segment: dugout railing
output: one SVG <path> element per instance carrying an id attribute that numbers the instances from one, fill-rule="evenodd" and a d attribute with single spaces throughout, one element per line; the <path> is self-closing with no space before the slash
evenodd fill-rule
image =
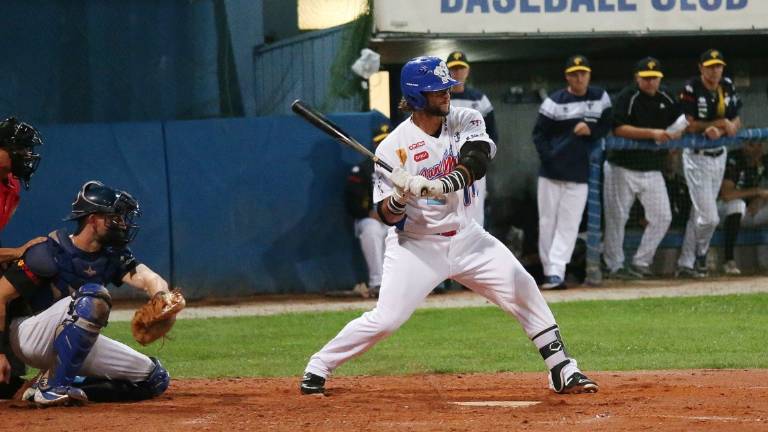
<path id="1" fill-rule="evenodd" d="M 590 285 L 601 285 L 603 278 L 602 266 L 603 210 L 602 192 L 603 188 L 603 166 L 605 159 L 605 153 L 609 150 L 632 150 L 636 149 L 651 150 L 667 150 L 688 148 L 699 149 L 707 149 L 725 146 L 730 150 L 741 148 L 743 141 L 768 139 L 768 128 L 742 129 L 735 137 L 726 137 L 715 140 L 710 140 L 701 135 L 686 135 L 679 139 L 660 145 L 648 140 L 640 141 L 611 136 L 601 140 L 600 144 L 592 152 L 590 158 L 590 174 L 588 182 L 589 188 L 587 206 L 587 244 L 586 283 Z M 638 244 L 641 231 L 628 229 L 625 234 L 624 247 L 626 252 L 627 260 L 631 260 L 631 256 Z M 658 249 L 679 247 L 682 241 L 682 232 L 674 228 L 670 228 Z M 768 242 L 768 232 L 762 233 L 750 239 L 753 244 L 764 244 Z M 719 244 L 722 234 L 718 230 L 713 238 L 712 244 Z"/>

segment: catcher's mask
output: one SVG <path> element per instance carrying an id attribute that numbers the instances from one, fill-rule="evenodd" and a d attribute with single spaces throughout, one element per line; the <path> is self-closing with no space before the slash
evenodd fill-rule
<path id="1" fill-rule="evenodd" d="M 105 246 L 116 247 L 124 247 L 134 239 L 140 227 L 134 222 L 141 214 L 138 201 L 127 192 L 111 188 L 98 181 L 91 181 L 85 182 L 72 205 L 72 213 L 64 220 L 77 220 L 94 213 L 106 215 L 107 235 L 101 240 Z"/>
<path id="2" fill-rule="evenodd" d="M 37 130 L 29 124 L 23 122 L 19 122 L 14 116 L 0 122 L 0 147 L 9 153 L 11 161 L 11 171 L 14 176 L 20 179 L 26 189 L 30 189 L 30 179 L 38 167 L 41 157 L 40 155 L 34 152 L 34 147 L 43 144 L 42 140 Z"/>

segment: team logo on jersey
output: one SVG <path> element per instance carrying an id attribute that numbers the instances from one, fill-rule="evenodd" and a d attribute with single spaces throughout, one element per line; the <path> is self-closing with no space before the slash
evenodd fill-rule
<path id="1" fill-rule="evenodd" d="M 421 169 L 418 173 L 429 180 L 441 177 L 453 171 L 453 170 L 457 164 L 457 158 L 447 150 L 446 150 L 440 162 L 432 166 Z"/>
<path id="2" fill-rule="evenodd" d="M 412 144 L 408 146 L 409 151 L 410 150 L 414 150 L 425 145 L 425 143 L 424 141 L 420 141 Z"/>
<path id="3" fill-rule="evenodd" d="M 469 121 L 470 124 L 475 127 L 479 127 L 482 123 L 482 120 L 478 119 L 474 119 Z"/>
<path id="4" fill-rule="evenodd" d="M 421 161 L 429 158 L 429 153 L 426 151 L 421 151 L 423 152 L 416 153 L 413 158 L 415 160 L 413 161 L 419 162 Z"/>
<path id="5" fill-rule="evenodd" d="M 402 165 L 404 166 L 406 161 L 407 161 L 407 151 L 403 148 L 396 148 L 396 153 L 401 164 Z"/>
<path id="6" fill-rule="evenodd" d="M 84 273 L 89 277 L 92 277 L 97 274 L 97 271 L 95 270 L 89 265 L 88 268 L 84 269 L 83 272 Z"/>

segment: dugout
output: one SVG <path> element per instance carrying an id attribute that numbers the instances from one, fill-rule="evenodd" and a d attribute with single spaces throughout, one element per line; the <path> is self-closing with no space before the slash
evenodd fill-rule
<path id="1" fill-rule="evenodd" d="M 509 228 L 508 222 L 524 201 L 536 208 L 536 182 L 539 160 L 531 138 L 531 132 L 540 103 L 548 93 L 564 86 L 563 63 L 568 56 L 578 53 L 586 55 L 592 64 L 592 83 L 614 95 L 632 81 L 632 66 L 641 58 L 649 55 L 660 59 L 665 69 L 664 84 L 676 94 L 686 79 L 698 74 L 697 65 L 699 55 L 708 48 L 719 48 L 726 55 L 728 63 L 725 74 L 733 78 L 744 103 L 741 115 L 744 126 L 761 127 L 768 125 L 768 61 L 758 48 L 768 41 L 768 3 L 742 1 L 596 1 L 439 1 L 435 0 L 406 5 L 400 1 L 375 2 L 373 35 L 369 46 L 380 54 L 383 67 L 390 75 L 390 107 L 396 120 L 396 104 L 400 94 L 397 84 L 401 65 L 417 55 L 433 55 L 444 58 L 453 50 L 465 51 L 471 64 L 469 85 L 483 91 L 493 103 L 500 140 L 498 153 L 489 173 L 489 230 L 498 236 Z M 559 4 L 568 6 L 555 10 L 549 6 Z"/>

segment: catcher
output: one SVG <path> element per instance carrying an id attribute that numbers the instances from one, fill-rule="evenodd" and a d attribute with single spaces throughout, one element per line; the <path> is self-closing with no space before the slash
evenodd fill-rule
<path id="1" fill-rule="evenodd" d="M 77 221 L 77 229 L 71 235 L 65 228 L 52 232 L 46 241 L 29 248 L 21 258 L 13 263 L 0 279 L 0 345 L 26 365 L 42 370 L 35 383 L 23 393 L 23 398 L 42 406 L 79 404 L 84 401 L 135 401 L 149 399 L 161 394 L 167 389 L 170 379 L 168 372 L 157 359 L 148 357 L 123 344 L 100 334 L 100 330 L 106 326 L 111 308 L 111 297 L 105 285 L 127 283 L 146 292 L 156 302 L 164 304 L 160 311 L 171 311 L 165 318 L 171 322 L 160 326 L 167 332 L 176 314 L 184 306 L 183 297 L 170 293 L 166 281 L 135 258 L 127 246 L 134 238 L 138 228 L 134 221 L 140 214 L 138 202 L 128 193 L 108 187 L 97 181 L 89 181 L 83 185 L 72 205 L 72 211 L 67 220 Z M 0 353 L 0 381 L 8 382 L 11 370 L 7 356 Z M 151 337 L 142 337 L 141 343 L 148 343 Z"/>

